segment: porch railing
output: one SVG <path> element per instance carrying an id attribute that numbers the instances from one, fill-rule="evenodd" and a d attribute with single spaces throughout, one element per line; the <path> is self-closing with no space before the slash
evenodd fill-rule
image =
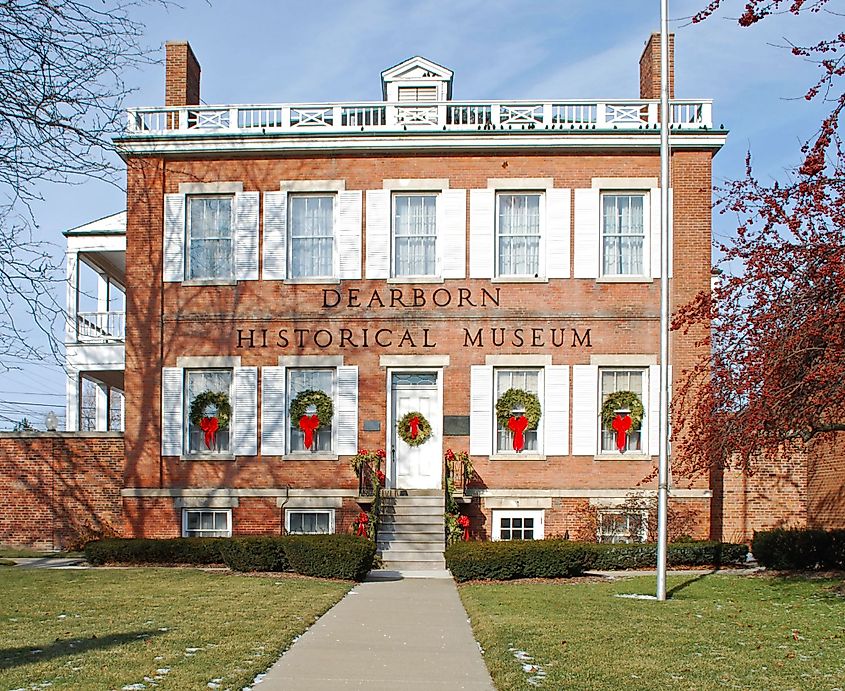
<path id="1" fill-rule="evenodd" d="M 123 342 L 125 338 L 125 313 L 121 311 L 111 311 L 107 312 L 77 312 L 77 341 L 82 342 Z"/>

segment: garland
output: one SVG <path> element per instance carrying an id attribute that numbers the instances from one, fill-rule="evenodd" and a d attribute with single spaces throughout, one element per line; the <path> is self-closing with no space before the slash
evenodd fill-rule
<path id="1" fill-rule="evenodd" d="M 410 446 L 415 447 L 419 446 L 426 442 L 431 436 L 431 425 L 422 413 L 418 411 L 410 411 L 403 416 L 397 424 L 397 430 L 401 439 Z"/>
<path id="2" fill-rule="evenodd" d="M 532 430 L 537 429 L 542 413 L 540 402 L 537 395 L 522 389 L 511 388 L 504 392 L 499 398 L 496 404 L 496 419 L 501 428 L 507 429 L 514 409 L 524 409 L 524 415 L 528 422 L 528 428 Z"/>
<path id="3" fill-rule="evenodd" d="M 216 414 L 210 417 L 217 418 L 217 429 L 224 430 L 228 428 L 231 416 L 231 406 L 228 394 L 221 392 L 217 392 L 206 390 L 197 395 L 192 402 L 189 415 L 191 424 L 197 427 L 201 427 L 203 419 L 208 417 L 205 413 L 206 408 L 212 407 L 216 410 Z"/>
<path id="4" fill-rule="evenodd" d="M 629 415 L 631 419 L 631 428 L 635 430 L 639 430 L 643 421 L 644 413 L 644 408 L 642 402 L 637 394 L 631 391 L 622 390 L 614 392 L 609 395 L 603 404 L 601 410 L 601 420 L 603 428 L 608 430 L 613 429 L 613 422 L 616 417 L 616 411 L 626 409 L 630 411 Z"/>
<path id="5" fill-rule="evenodd" d="M 319 390 L 303 390 L 291 401 L 290 408 L 290 417 L 292 425 L 298 428 L 301 418 L 307 414 L 306 412 L 310 405 L 314 405 L 317 410 L 317 416 L 319 423 L 319 428 L 326 428 L 331 426 L 333 415 L 333 403 L 331 397 L 324 392 Z"/>

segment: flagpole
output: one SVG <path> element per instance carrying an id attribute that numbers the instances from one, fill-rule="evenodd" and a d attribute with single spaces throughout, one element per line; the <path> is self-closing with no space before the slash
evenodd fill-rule
<path id="1" fill-rule="evenodd" d="M 668 431 L 669 305 L 669 176 L 670 167 L 669 152 L 669 89 L 668 0 L 661 0 L 660 47 L 660 228 L 661 243 L 660 262 L 660 329 L 659 396 L 659 463 L 658 486 L 658 534 L 657 557 L 657 600 L 666 600 L 667 527 L 669 470 L 668 445 Z"/>

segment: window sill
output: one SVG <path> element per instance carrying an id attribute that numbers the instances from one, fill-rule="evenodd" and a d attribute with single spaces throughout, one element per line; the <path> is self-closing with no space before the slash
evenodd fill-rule
<path id="1" fill-rule="evenodd" d="M 440 277 L 432 277 L 422 276 L 420 277 L 394 277 L 386 279 L 388 284 L 440 284 L 444 283 L 444 279 Z"/>
<path id="2" fill-rule="evenodd" d="M 618 453 L 604 453 L 595 455 L 593 460 L 598 461 L 652 461 L 652 456 L 641 453 L 628 453 L 624 454 Z"/>
<path id="3" fill-rule="evenodd" d="M 489 457 L 491 461 L 546 461 L 546 457 L 544 454 L 532 453 L 511 453 L 507 454 L 494 454 Z"/>
<path id="4" fill-rule="evenodd" d="M 286 279 L 282 282 L 289 285 L 307 285 L 322 284 L 335 285 L 340 284 L 340 279 L 334 278 L 320 278 L 316 277 L 312 278 L 304 278 L 296 278 Z"/>
<path id="5" fill-rule="evenodd" d="M 542 277 L 501 276 L 499 277 L 495 277 L 491 279 L 491 283 L 548 283 L 548 278 Z"/>
<path id="6" fill-rule="evenodd" d="M 184 454 L 179 457 L 181 461 L 223 461 L 232 462 L 236 460 L 235 455 L 229 454 Z"/>
<path id="7" fill-rule="evenodd" d="M 649 284 L 654 282 L 653 278 L 646 276 L 601 276 L 595 279 L 597 283 L 647 283 Z"/>
<path id="8" fill-rule="evenodd" d="M 235 279 L 228 279 L 220 278 L 218 279 L 188 279 L 183 281 L 182 285 L 187 287 L 194 286 L 232 286 L 237 285 L 238 281 Z"/>
<path id="9" fill-rule="evenodd" d="M 312 452 L 298 453 L 294 452 L 285 455 L 281 458 L 286 461 L 336 461 L 340 458 L 338 455 L 329 453 L 310 453 Z"/>

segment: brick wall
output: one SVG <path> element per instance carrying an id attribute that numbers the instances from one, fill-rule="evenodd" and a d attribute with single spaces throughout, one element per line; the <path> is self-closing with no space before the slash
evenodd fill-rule
<path id="1" fill-rule="evenodd" d="M 0 513 L 0 544 L 52 549 L 71 546 L 80 538 L 123 532 L 123 519 L 120 492 L 122 477 L 124 442 L 120 433 L 0 433 L 0 496 L 4 499 Z"/>
<path id="2" fill-rule="evenodd" d="M 653 33 L 648 40 L 640 59 L 640 98 L 647 99 L 660 99 L 660 55 L 661 37 L 659 33 Z M 669 99 L 674 98 L 674 33 L 669 33 Z"/>
<path id="3" fill-rule="evenodd" d="M 845 433 L 838 434 L 811 442 L 808 454 L 807 483 L 807 513 L 810 526 L 827 529 L 845 529 Z"/>

